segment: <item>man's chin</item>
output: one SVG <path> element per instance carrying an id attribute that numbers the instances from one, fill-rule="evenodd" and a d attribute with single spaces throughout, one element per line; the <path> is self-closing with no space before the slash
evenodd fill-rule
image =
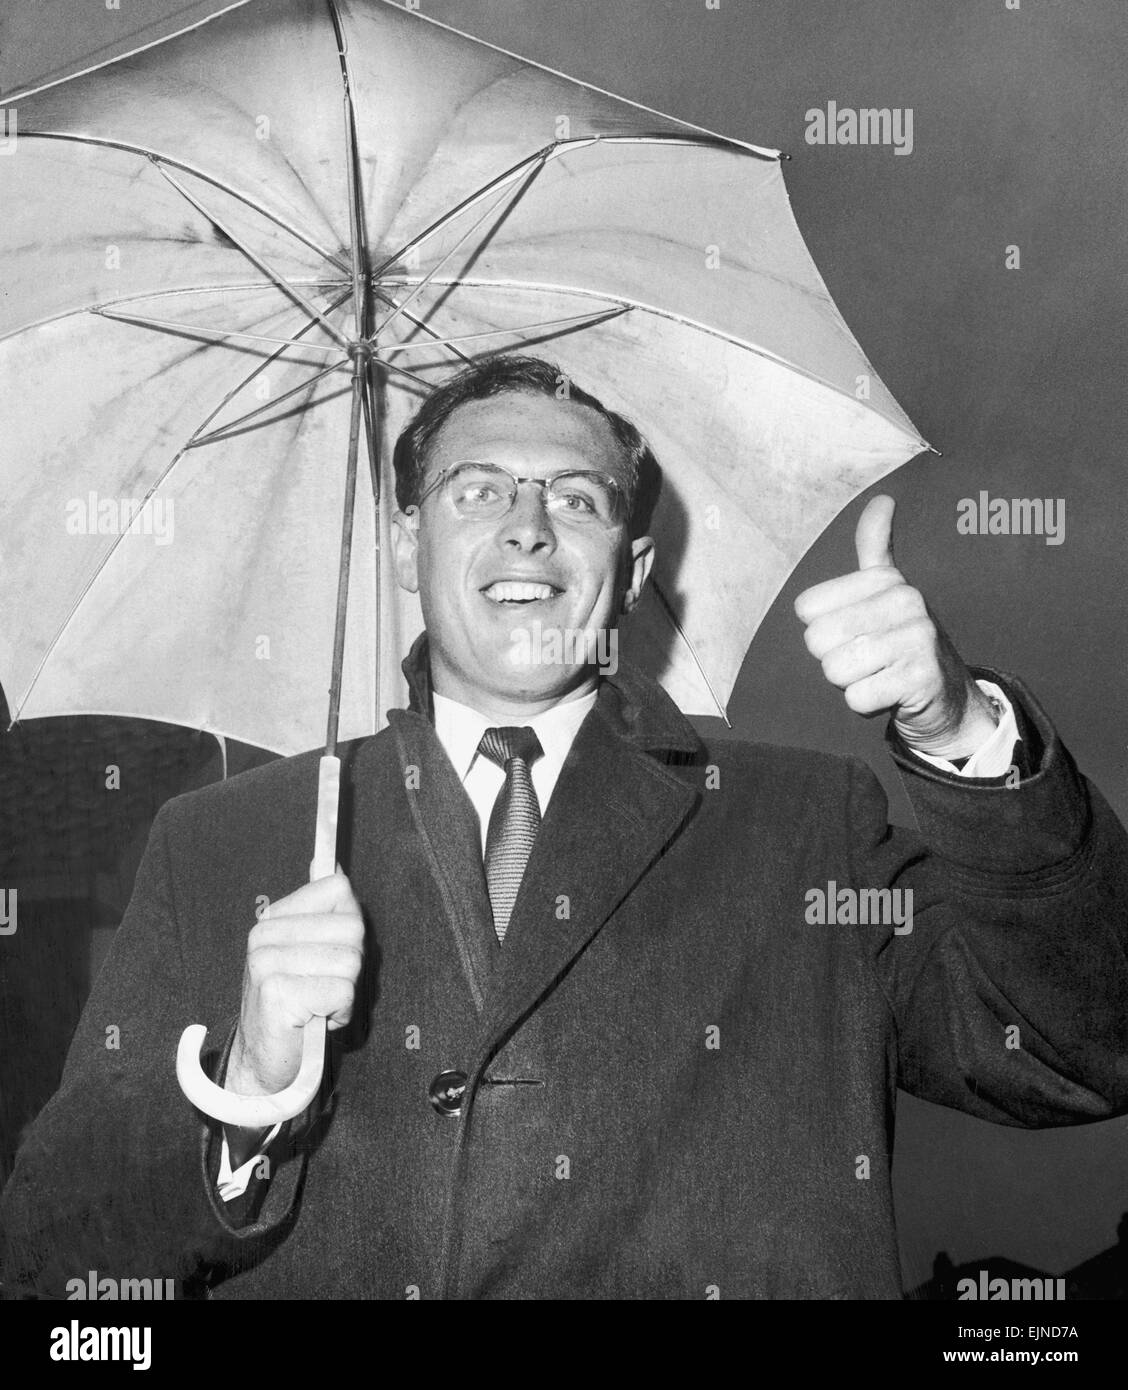
<path id="1" fill-rule="evenodd" d="M 479 658 L 478 664 L 479 677 L 475 683 L 495 701 L 519 706 L 546 707 L 568 697 L 584 686 L 590 686 L 597 673 L 594 667 L 581 663 L 555 664 L 535 659 L 521 659 L 523 653 L 514 646 L 506 644 L 497 651 L 495 659 L 486 663 Z"/>
<path id="2" fill-rule="evenodd" d="M 502 662 L 495 670 L 493 684 L 498 694 L 508 699 L 531 703 L 552 702 L 563 698 L 591 679 L 596 674 L 593 669 L 583 666 L 558 666 L 548 667 L 542 664 L 513 662 Z"/>

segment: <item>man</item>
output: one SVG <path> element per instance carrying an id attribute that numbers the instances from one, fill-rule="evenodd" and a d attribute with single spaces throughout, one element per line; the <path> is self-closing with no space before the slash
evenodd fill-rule
<path id="1" fill-rule="evenodd" d="M 420 594 L 427 631 L 405 662 L 412 705 L 345 759 L 349 801 L 337 875 L 306 885 L 318 758 L 291 758 L 168 804 L 157 818 L 131 904 L 79 1028 L 60 1090 L 35 1124 L 6 1194 L 9 1280 L 43 1289 L 88 1272 L 189 1276 L 219 1297 L 718 1297 L 895 1298 L 901 1296 L 889 1185 L 895 1087 L 1004 1123 L 1030 1126 L 1099 1120 L 1128 1108 L 1125 835 L 1100 795 L 1083 781 L 1034 698 L 1012 677 L 968 671 L 892 563 L 890 499 L 872 501 L 858 526 L 858 571 L 809 590 L 796 602 L 810 649 L 857 712 L 891 711 L 890 748 L 911 795 L 920 834 L 889 828 L 880 784 L 861 763 L 813 753 L 731 743 L 710 753 L 659 687 L 626 665 L 604 676 L 584 662 L 538 664 L 519 628 L 603 631 L 639 601 L 654 554 L 643 528 L 650 455 L 634 428 L 582 391 L 556 399 L 557 369 L 535 359 L 501 356 L 469 369 L 430 398 L 396 447 L 398 582 Z M 330 1072 L 322 1099 L 278 1134 L 221 1133 L 190 1110 L 172 1078 L 176 1037 L 189 1019 L 211 1019 L 214 1073 L 230 1091 L 270 1094 L 294 1079 L 305 1022 L 330 1020 Z"/>

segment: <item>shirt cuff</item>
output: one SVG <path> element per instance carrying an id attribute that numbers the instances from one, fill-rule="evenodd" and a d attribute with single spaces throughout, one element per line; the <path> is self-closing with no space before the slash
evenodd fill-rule
<path id="1" fill-rule="evenodd" d="M 233 1172 L 230 1165 L 230 1154 L 226 1135 L 222 1139 L 219 1169 L 216 1181 L 217 1188 L 220 1198 L 226 1203 L 244 1194 L 254 1174 L 254 1169 L 281 1129 L 281 1123 L 277 1123 L 267 1134 L 255 1154 L 244 1162 L 239 1169 Z"/>
<path id="2" fill-rule="evenodd" d="M 914 756 L 941 770 L 961 777 L 981 779 L 999 777 L 1008 772 L 1013 763 L 1014 747 L 1021 740 L 1013 707 L 1008 697 L 996 683 L 977 678 L 976 683 L 983 693 L 998 703 L 1002 710 L 998 725 L 985 742 L 960 766 L 947 759 L 913 750 Z"/>

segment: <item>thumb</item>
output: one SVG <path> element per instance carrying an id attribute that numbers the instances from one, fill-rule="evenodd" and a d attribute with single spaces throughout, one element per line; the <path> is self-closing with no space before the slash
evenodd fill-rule
<path id="1" fill-rule="evenodd" d="M 892 497 L 882 494 L 871 499 L 860 516 L 855 533 L 855 543 L 859 571 L 881 566 L 895 567 L 892 540 L 893 520 L 896 504 Z"/>

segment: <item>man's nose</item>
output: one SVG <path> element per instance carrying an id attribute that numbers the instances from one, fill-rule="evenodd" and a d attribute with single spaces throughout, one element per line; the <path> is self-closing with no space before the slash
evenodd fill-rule
<path id="1" fill-rule="evenodd" d="M 501 545 L 529 550 L 554 549 L 557 539 L 546 504 L 546 489 L 538 483 L 527 481 L 518 485 L 517 494 L 511 509 L 502 519 L 498 533 L 498 540 Z"/>

